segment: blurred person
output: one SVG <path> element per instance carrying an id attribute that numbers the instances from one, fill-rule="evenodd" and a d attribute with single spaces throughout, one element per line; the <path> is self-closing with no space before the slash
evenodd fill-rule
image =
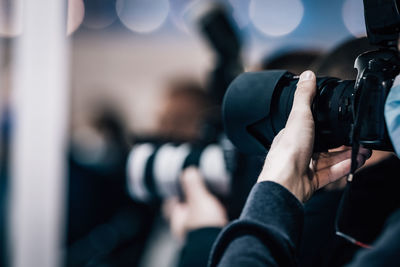
<path id="1" fill-rule="evenodd" d="M 161 101 L 158 113 L 157 124 L 155 132 L 159 136 L 168 140 L 187 141 L 198 141 L 202 136 L 202 128 L 206 118 L 209 104 L 208 98 L 205 91 L 196 81 L 186 78 L 176 78 L 167 83 L 166 91 Z"/>
<path id="2" fill-rule="evenodd" d="M 96 169 L 100 172 L 111 172 L 125 165 L 125 161 L 130 144 L 130 142 L 124 120 L 121 112 L 116 109 L 114 105 L 105 101 L 96 101 L 94 108 L 90 113 L 91 117 L 86 125 L 75 127 L 72 132 L 71 145 L 71 152 L 73 157 L 83 165 Z"/>
<path id="3" fill-rule="evenodd" d="M 170 239 L 164 222 L 159 216 L 160 199 L 156 199 L 149 203 L 139 203 L 132 200 L 128 203 L 125 198 L 128 191 L 125 187 L 125 172 L 129 143 L 126 136 L 123 119 L 118 111 L 108 104 L 102 101 L 96 106 L 91 125 L 77 131 L 72 142 L 70 192 L 71 196 L 70 200 L 69 229 L 69 236 L 70 249 L 68 262 L 69 266 L 84 264 L 100 254 L 100 259 L 95 259 L 99 264 L 113 262 L 115 259 L 113 255 L 118 248 L 113 245 L 101 247 L 99 252 L 91 240 L 96 233 L 98 240 L 112 238 L 98 229 L 115 231 L 116 224 L 122 224 L 131 223 L 134 236 L 119 234 L 120 239 L 135 239 L 131 247 L 139 247 L 132 256 L 133 265 L 152 266 L 161 264 L 153 255 L 157 254 L 164 255 L 162 263 L 169 264 L 174 256 L 169 254 L 174 254 L 174 242 Z M 157 128 L 151 136 L 135 136 L 134 143 L 149 139 L 158 142 L 196 142 L 201 139 L 203 123 L 207 114 L 208 103 L 206 93 L 196 81 L 184 77 L 172 79 L 168 82 L 161 102 L 157 120 Z M 118 213 L 111 217 L 110 211 L 126 209 L 125 220 Z M 107 189 L 112 197 L 112 201 L 106 198 L 101 201 L 95 199 L 106 194 Z M 81 255 L 82 244 L 86 244 L 88 253 Z M 82 195 L 89 187 L 94 191 L 90 194 Z M 91 214 L 85 210 L 91 206 Z M 105 201 L 109 202 L 108 207 L 104 207 Z M 78 217 L 87 219 L 79 222 Z M 85 199 L 78 202 L 80 196 Z M 136 217 L 132 217 L 131 210 Z"/>
<path id="4" fill-rule="evenodd" d="M 185 243 L 181 253 L 178 265 L 179 267 L 190 266 L 206 266 L 211 247 L 216 237 L 224 226 L 228 223 L 228 218 L 226 209 L 216 197 L 210 193 L 205 184 L 202 176 L 198 169 L 190 167 L 183 171 L 181 178 L 184 200 L 181 201 L 177 198 L 167 200 L 165 207 L 166 211 L 166 216 L 169 221 L 171 230 L 175 237 Z"/>
<path id="5" fill-rule="evenodd" d="M 204 137 L 207 136 L 206 130 L 210 130 L 205 126 L 212 110 L 211 102 L 208 94 L 197 81 L 189 77 L 174 77 L 168 80 L 157 111 L 156 127 L 153 135 L 148 138 L 155 141 L 156 144 L 162 144 L 166 142 L 179 143 L 183 143 L 188 142 L 192 144 L 201 143 L 205 138 L 208 143 L 209 141 Z M 170 235 L 169 230 L 163 218 L 156 218 L 151 237 L 146 250 L 142 266 L 169 265 L 175 261 L 175 257 L 179 252 L 179 246 L 174 239 Z M 154 258 L 154 254 L 164 255 L 164 259 Z M 162 204 L 159 199 L 156 205 Z M 215 236 L 210 243 L 210 248 Z M 205 252 L 208 254 L 210 249 Z M 146 141 L 146 137 L 142 138 Z"/>
<path id="6" fill-rule="evenodd" d="M 66 255 L 65 266 L 82 266 L 93 265 L 124 266 L 128 265 L 135 266 L 139 263 L 156 211 L 155 207 L 135 202 L 129 197 L 126 189 L 125 172 L 126 160 L 130 143 L 123 116 L 115 106 L 106 101 L 97 101 L 91 110 L 89 124 L 73 128 L 68 158 L 68 195 Z"/>
<path id="7" fill-rule="evenodd" d="M 167 92 L 161 104 L 158 122 L 158 134 L 168 141 L 184 141 L 194 143 L 201 142 L 206 144 L 220 142 L 223 137 L 221 137 L 222 130 L 222 124 L 220 108 L 223 96 L 228 84 L 242 71 L 241 52 L 241 39 L 234 24 L 224 5 L 212 3 L 206 3 L 207 8 L 200 8 L 202 10 L 198 15 L 196 23 L 202 34 L 206 39 L 215 54 L 214 66 L 208 75 L 207 80 L 206 90 L 198 90 L 201 88 L 197 84 L 192 81 L 185 79 L 179 79 L 169 83 Z M 207 255 L 210 249 L 208 247 L 202 255 Z M 214 233 L 211 240 L 215 238 Z"/>

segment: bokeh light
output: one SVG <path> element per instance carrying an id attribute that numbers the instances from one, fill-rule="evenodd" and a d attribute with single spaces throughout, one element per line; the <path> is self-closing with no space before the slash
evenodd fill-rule
<path id="1" fill-rule="evenodd" d="M 83 2 L 83 0 L 69 0 L 68 3 L 68 9 L 67 30 L 67 34 L 69 35 L 71 34 L 78 29 L 80 25 L 81 25 L 85 15 L 85 6 Z"/>
<path id="2" fill-rule="evenodd" d="M 90 29 L 102 29 L 107 27 L 114 23 L 118 18 L 116 13 L 115 6 L 115 0 L 104 0 L 100 1 L 96 0 L 86 1 L 86 7 L 85 18 L 83 22 L 83 26 Z"/>
<path id="3" fill-rule="evenodd" d="M 0 0 L 0 37 L 14 37 L 22 33 L 22 10 L 23 0 L 11 0 L 13 1 L 5 0 Z"/>
<path id="4" fill-rule="evenodd" d="M 117 13 L 121 21 L 126 27 L 135 32 L 142 33 L 148 33 L 154 31 L 160 27 L 164 22 L 168 16 L 170 7 L 168 0 L 117 0 L 116 5 Z"/>
<path id="5" fill-rule="evenodd" d="M 191 13 L 190 15 L 191 10 L 197 6 L 201 0 L 175 0 L 170 2 L 171 7 L 170 10 L 170 17 L 172 18 L 172 22 L 174 23 L 177 28 L 186 33 L 191 33 L 191 29 L 193 25 L 194 22 L 192 20 Z"/>
<path id="6" fill-rule="evenodd" d="M 250 22 L 249 14 L 249 10 L 250 0 L 229 0 L 229 2 L 233 8 L 233 17 L 237 23 L 239 28 L 243 28 L 247 26 Z"/>
<path id="7" fill-rule="evenodd" d="M 293 31 L 300 23 L 302 19 L 304 12 L 304 8 L 302 2 L 299 0 L 252 0 L 250 3 L 249 12 L 250 18 L 255 27 L 260 31 L 265 34 L 271 36 L 282 36 L 287 34 Z"/>
<path id="8" fill-rule="evenodd" d="M 342 10 L 342 14 L 344 23 L 346 27 L 353 36 L 359 37 L 366 36 L 363 5 L 363 0 L 346 0 L 343 5 Z"/>

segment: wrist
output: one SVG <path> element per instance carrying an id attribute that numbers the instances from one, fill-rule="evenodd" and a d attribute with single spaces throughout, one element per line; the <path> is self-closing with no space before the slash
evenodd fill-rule
<path id="1" fill-rule="evenodd" d="M 308 197 L 307 198 L 308 195 L 302 182 L 304 179 L 308 179 L 308 177 L 302 177 L 302 175 L 297 174 L 293 173 L 280 176 L 275 176 L 271 175 L 267 172 L 263 171 L 260 175 L 257 181 L 257 183 L 263 182 L 266 181 L 270 181 L 278 184 L 284 187 L 285 188 L 297 198 L 300 202 L 304 202 Z"/>

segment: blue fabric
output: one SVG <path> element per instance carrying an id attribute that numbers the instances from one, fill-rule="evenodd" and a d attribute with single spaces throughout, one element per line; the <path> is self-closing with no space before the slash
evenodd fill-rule
<path id="1" fill-rule="evenodd" d="M 391 90 L 387 98 L 385 105 L 385 118 L 388 129 L 389 134 L 396 153 L 399 158 L 400 156 L 400 74 L 395 80 Z"/>

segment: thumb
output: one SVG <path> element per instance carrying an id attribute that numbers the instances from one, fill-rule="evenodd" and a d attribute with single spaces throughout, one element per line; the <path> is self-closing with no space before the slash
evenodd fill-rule
<path id="1" fill-rule="evenodd" d="M 197 168 L 191 167 L 187 168 L 183 172 L 181 179 L 182 188 L 187 202 L 191 202 L 200 200 L 201 202 L 204 197 L 209 195 L 210 194 L 203 180 L 205 180 L 204 179 L 200 173 Z"/>
<path id="2" fill-rule="evenodd" d="M 314 128 L 306 123 L 308 122 L 313 123 L 312 115 L 311 110 L 311 105 L 313 100 L 316 93 L 316 79 L 315 74 L 311 71 L 305 71 L 300 75 L 294 97 L 293 105 L 285 128 L 285 135 L 296 135 L 302 132 L 307 128 Z"/>
<path id="3" fill-rule="evenodd" d="M 309 70 L 304 72 L 300 75 L 299 80 L 297 84 L 297 88 L 295 93 L 293 105 L 293 109 L 304 106 L 309 107 L 311 106 L 314 97 L 316 93 L 316 77 L 314 73 Z"/>

